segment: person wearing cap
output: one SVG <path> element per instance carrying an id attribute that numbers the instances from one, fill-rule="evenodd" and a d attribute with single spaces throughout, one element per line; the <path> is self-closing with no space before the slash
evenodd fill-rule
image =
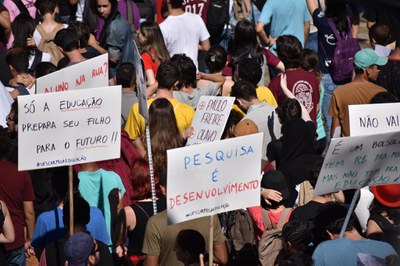
<path id="1" fill-rule="evenodd" d="M 338 88 L 334 91 L 329 108 L 329 113 L 332 117 L 331 137 L 333 137 L 334 132 L 337 127 L 341 126 L 341 136 L 350 136 L 349 119 L 348 106 L 356 104 L 368 104 L 370 101 L 377 93 L 386 91 L 384 88 L 373 83 L 377 80 L 379 70 L 378 66 L 382 66 L 386 64 L 389 58 L 385 57 L 381 57 L 376 54 L 373 49 L 368 48 L 358 51 L 355 56 L 354 65 L 355 77 L 353 81 Z"/>
<path id="2" fill-rule="evenodd" d="M 263 142 L 262 158 L 263 162 L 267 162 L 266 149 L 268 144 L 271 140 L 271 136 L 268 129 L 268 117 L 275 117 L 273 124 L 273 131 L 280 136 L 280 125 L 276 114 L 275 113 L 275 107 L 260 101 L 257 97 L 256 86 L 248 81 L 241 80 L 232 85 L 231 96 L 236 97 L 236 102 L 239 108 L 243 110 L 247 115 L 235 126 L 234 133 L 236 137 L 248 135 L 262 132 L 264 133 Z"/>
<path id="3" fill-rule="evenodd" d="M 319 210 L 314 220 L 315 231 L 314 232 L 314 243 L 318 244 L 313 254 L 314 265 L 318 266 L 322 265 L 326 266 L 349 265 L 361 265 L 356 263 L 361 253 L 384 259 L 388 256 L 397 254 L 393 247 L 384 242 L 364 238 L 361 232 L 361 227 L 355 214 L 351 215 L 342 238 L 339 237 L 348 209 L 347 207 L 339 203 L 326 203 Z"/>
<path id="4" fill-rule="evenodd" d="M 368 238 L 384 241 L 392 245 L 399 254 L 400 252 L 400 238 L 399 240 L 400 232 L 400 184 L 389 184 L 391 185 L 371 186 L 370 188 L 375 197 L 369 208 L 370 212 L 370 216 L 368 220 L 366 234 Z"/>
<path id="5" fill-rule="evenodd" d="M 65 265 L 72 266 L 86 266 L 97 265 L 99 260 L 99 248 L 96 240 L 92 238 L 89 234 L 82 232 L 75 234 L 68 239 L 65 244 L 64 251 L 68 264 Z"/>

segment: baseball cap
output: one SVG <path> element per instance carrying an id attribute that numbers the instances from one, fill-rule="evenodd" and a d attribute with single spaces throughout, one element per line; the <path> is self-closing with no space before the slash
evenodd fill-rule
<path id="1" fill-rule="evenodd" d="M 366 49 L 362 49 L 355 54 L 354 63 L 357 67 L 364 69 L 372 65 L 377 65 L 381 66 L 386 64 L 389 58 L 385 57 L 381 57 L 377 55 L 373 49 L 369 48 L 364 48 Z"/>
<path id="2" fill-rule="evenodd" d="M 234 134 L 236 137 L 248 135 L 258 133 L 259 131 L 259 130 L 257 126 L 252 120 L 248 119 L 245 119 L 241 121 L 234 127 Z"/>
<path id="3" fill-rule="evenodd" d="M 92 237 L 88 233 L 80 232 L 70 237 L 65 244 L 64 248 L 64 252 L 69 266 L 84 266 L 87 264 L 87 260 L 89 256 L 93 249 L 94 241 Z"/>

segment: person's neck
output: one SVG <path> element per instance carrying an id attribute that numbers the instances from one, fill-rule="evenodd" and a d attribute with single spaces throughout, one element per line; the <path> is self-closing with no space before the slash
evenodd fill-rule
<path id="1" fill-rule="evenodd" d="M 257 98 L 253 98 L 255 99 L 250 100 L 251 105 L 256 105 L 261 103 L 261 101 Z"/>
<path id="2" fill-rule="evenodd" d="M 156 94 L 154 98 L 157 99 L 162 98 L 171 99 L 175 98 L 173 96 L 173 91 L 165 88 L 158 88 Z"/>
<path id="3" fill-rule="evenodd" d="M 46 14 L 42 17 L 42 24 L 45 25 L 51 25 L 58 24 L 55 20 L 54 16 L 53 15 L 53 14 L 48 13 Z"/>
<path id="4" fill-rule="evenodd" d="M 357 230 L 353 228 L 351 231 L 345 231 L 343 237 L 351 240 L 360 240 L 365 239 Z"/>
<path id="5" fill-rule="evenodd" d="M 91 163 L 85 163 L 80 165 L 80 171 L 90 172 L 94 172 L 100 169 L 100 167 L 96 164 L 98 163 L 93 162 Z"/>
<path id="6" fill-rule="evenodd" d="M 313 201 L 320 203 L 324 203 L 322 204 L 329 202 L 331 202 L 333 200 L 331 194 L 327 195 L 317 196 L 313 197 L 312 201 Z"/>
<path id="7" fill-rule="evenodd" d="M 80 50 L 77 49 L 73 50 L 69 52 L 65 52 L 65 53 L 69 59 L 71 63 L 76 63 L 81 62 L 86 60 L 79 51 Z"/>
<path id="8" fill-rule="evenodd" d="M 186 12 L 181 8 L 175 8 L 169 7 L 168 10 L 170 16 L 178 16 L 183 14 Z"/>
<path id="9" fill-rule="evenodd" d="M 79 52 L 82 54 L 87 52 L 89 51 L 85 48 L 79 48 Z"/>
<path id="10" fill-rule="evenodd" d="M 74 234 L 82 232 L 86 232 L 87 231 L 86 226 L 74 225 L 73 230 Z M 68 228 L 66 229 L 69 229 L 69 225 L 65 227 Z M 69 234 L 69 230 L 68 230 L 68 234 Z"/>
<path id="11" fill-rule="evenodd" d="M 122 88 L 122 92 L 133 92 L 134 91 L 133 88 L 129 87 L 124 87 L 126 88 Z"/>
<path id="12" fill-rule="evenodd" d="M 365 83 L 369 82 L 367 75 L 364 73 L 365 74 L 356 75 L 353 81 L 351 82 L 354 83 Z"/>

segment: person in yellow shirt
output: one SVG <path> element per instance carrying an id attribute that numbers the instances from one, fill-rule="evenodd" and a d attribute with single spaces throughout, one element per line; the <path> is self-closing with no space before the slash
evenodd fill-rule
<path id="1" fill-rule="evenodd" d="M 180 102 L 173 97 L 173 88 L 177 85 L 179 77 L 178 71 L 173 63 L 169 61 L 163 63 L 159 66 L 156 78 L 158 82 L 158 88 L 154 98 L 149 99 L 147 103 L 148 107 L 156 99 L 161 98 L 165 98 L 169 100 L 173 107 L 177 122 L 177 126 L 182 134 L 191 125 L 195 111 L 191 106 Z M 139 107 L 137 102 L 132 107 L 125 125 L 125 129 L 132 140 L 135 140 L 144 133 L 146 124 L 144 118 L 139 113 Z"/>

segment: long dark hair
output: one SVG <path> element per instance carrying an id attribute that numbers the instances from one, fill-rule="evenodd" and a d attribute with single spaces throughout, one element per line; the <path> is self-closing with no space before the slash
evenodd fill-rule
<path id="1" fill-rule="evenodd" d="M 183 143 L 183 139 L 180 133 L 177 125 L 173 107 L 171 103 L 165 98 L 161 98 L 153 101 L 149 109 L 149 124 L 151 143 L 151 148 L 153 157 L 154 165 L 159 169 L 165 169 L 167 165 L 167 150 L 175 148 L 181 147 Z"/>
<path id="2" fill-rule="evenodd" d="M 234 44 L 232 54 L 232 62 L 231 60 L 232 65 L 236 65 L 238 62 L 244 58 L 253 58 L 257 59 L 260 64 L 260 66 L 264 64 L 264 62 L 262 50 L 258 43 L 256 31 L 254 26 L 248 19 L 243 19 L 237 23 L 235 29 Z"/>
<path id="3" fill-rule="evenodd" d="M 28 55 L 33 55 L 35 50 L 35 47 L 31 46 L 33 47 L 27 45 L 27 39 L 33 37 L 33 34 L 36 28 L 36 24 L 34 20 L 31 16 L 27 14 L 21 13 L 16 17 L 12 23 L 11 28 L 12 32 L 14 36 L 13 47 L 17 47 L 22 48 L 25 50 Z"/>
<path id="4" fill-rule="evenodd" d="M 118 8 L 118 1 L 116 0 L 107 0 L 110 2 L 111 6 L 111 10 L 110 14 L 106 20 L 100 35 L 99 42 L 102 47 L 105 47 L 106 40 L 108 36 L 108 28 L 109 28 L 112 21 L 119 15 Z"/>
<path id="5" fill-rule="evenodd" d="M 158 24 L 152 21 L 143 21 L 140 26 L 140 31 L 146 39 L 146 43 L 142 45 L 142 52 L 146 52 L 151 55 L 152 60 L 158 64 L 158 65 L 163 62 L 167 61 L 170 57 L 169 53 L 165 45 L 164 39 L 162 33 Z M 156 53 L 158 58 L 149 51 L 153 48 Z"/>
<path id="6" fill-rule="evenodd" d="M 337 28 L 340 33 L 344 33 L 343 32 L 347 33 L 350 31 L 348 19 L 346 13 L 346 0 L 325 0 L 326 10 L 325 9 L 325 14 L 327 18 L 332 19 Z"/>

